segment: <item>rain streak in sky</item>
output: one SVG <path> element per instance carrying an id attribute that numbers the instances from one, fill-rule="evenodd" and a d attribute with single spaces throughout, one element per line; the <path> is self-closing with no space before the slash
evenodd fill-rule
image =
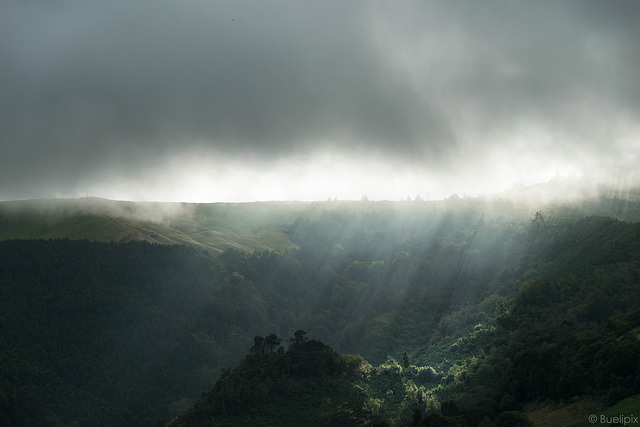
<path id="1" fill-rule="evenodd" d="M 475 195 L 503 191 L 518 182 L 527 185 L 571 174 L 603 180 L 622 174 L 637 179 L 634 171 L 640 160 L 640 1 L 407 1 L 393 2 L 285 1 L 181 2 L 161 0 L 151 2 L 7 0 L 0 5 L 0 200 L 51 197 L 99 196 L 113 199 L 204 202 L 272 200 L 380 199 L 397 200 L 417 196 L 443 199 L 453 193 Z"/>

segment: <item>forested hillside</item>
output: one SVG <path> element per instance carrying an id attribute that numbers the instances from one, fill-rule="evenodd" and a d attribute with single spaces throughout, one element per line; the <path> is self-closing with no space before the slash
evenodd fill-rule
<path id="1" fill-rule="evenodd" d="M 251 355 L 234 371 L 223 370 L 237 365 L 256 344 L 255 337 L 295 337 L 296 331 L 307 331 L 310 343 L 321 340 L 339 353 L 319 343 L 312 348 L 334 361 L 335 380 L 301 377 L 319 387 L 318 393 L 301 395 L 298 404 L 310 410 L 290 425 L 318 425 L 336 415 L 355 425 L 381 421 L 390 425 L 409 425 L 420 417 L 424 425 L 437 413 L 459 421 L 519 417 L 527 404 L 549 401 L 560 402 L 588 396 L 610 405 L 640 391 L 640 311 L 640 225 L 622 219 L 636 220 L 639 202 L 614 198 L 571 205 L 560 204 L 531 209 L 509 201 L 453 197 L 441 203 L 422 202 L 328 202 L 322 210 L 298 212 L 297 219 L 275 224 L 294 245 L 287 251 L 243 251 L 230 248 L 218 255 L 194 246 L 152 244 L 148 242 L 92 242 L 85 240 L 7 240 L 0 243 L 0 425 L 153 425 L 165 423 L 196 402 L 202 393 L 215 401 L 221 390 L 237 387 L 237 401 L 225 403 L 259 408 L 264 396 L 241 394 L 259 372 L 283 371 L 282 364 L 301 366 L 293 347 Z M 233 414 L 218 410 L 207 414 L 253 425 L 262 416 L 259 410 Z M 300 387 L 295 369 L 282 379 L 283 395 Z M 265 410 L 272 418 L 289 400 L 272 399 Z M 334 386 L 337 398 L 321 394 Z"/>
<path id="2" fill-rule="evenodd" d="M 274 334 L 265 338 L 257 336 L 251 349 L 251 354 L 234 370 L 225 372 L 214 388 L 208 392 L 191 408 L 171 423 L 172 427 L 207 425 L 215 418 L 215 425 L 223 426 L 254 425 L 294 426 L 299 425 L 349 425 L 362 422 L 368 415 L 364 409 L 366 396 L 360 388 L 354 385 L 354 381 L 361 377 L 362 358 L 350 355 L 340 355 L 327 345 L 317 340 L 308 341 L 304 331 L 298 330 L 290 340 L 288 350 L 283 350 L 288 344 Z"/>

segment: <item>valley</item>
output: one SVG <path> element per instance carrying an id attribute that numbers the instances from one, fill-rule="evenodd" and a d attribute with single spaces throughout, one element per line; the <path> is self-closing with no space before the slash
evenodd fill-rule
<path id="1" fill-rule="evenodd" d="M 596 408 L 603 414 L 623 401 L 630 412 L 640 388 L 640 309 L 640 233 L 638 200 L 607 197 L 529 205 L 504 199 L 455 197 L 436 202 L 267 202 L 251 204 L 164 204 L 82 199 L 0 202 L 0 425 L 167 425 L 211 425 L 246 425 L 320 425 L 332 420 L 341 425 L 477 425 L 485 420 L 504 426 L 515 420 L 543 425 L 553 418 L 576 422 Z M 332 375 L 313 377 L 309 371 L 316 363 Z M 274 344 L 267 351 L 257 350 L 258 337 Z M 301 387 L 313 387 L 314 393 L 300 394 Z"/>

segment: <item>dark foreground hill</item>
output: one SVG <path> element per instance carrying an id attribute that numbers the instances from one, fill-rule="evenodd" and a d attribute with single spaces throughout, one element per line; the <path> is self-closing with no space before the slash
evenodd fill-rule
<path id="1" fill-rule="evenodd" d="M 253 389 L 255 376 L 243 361 L 237 373 L 221 370 L 239 364 L 257 336 L 291 337 L 300 328 L 340 352 L 361 355 L 359 376 L 336 375 L 359 389 L 363 404 L 354 420 L 409 426 L 418 409 L 423 420 L 445 410 L 447 417 L 497 420 L 505 412 L 517 418 L 533 405 L 572 403 L 588 397 L 608 406 L 640 391 L 639 343 L 640 225 L 602 216 L 588 216 L 585 212 L 637 212 L 637 202 L 609 200 L 606 205 L 559 206 L 529 212 L 513 204 L 489 205 L 478 200 L 453 199 L 437 206 L 424 202 L 352 205 L 299 216 L 280 231 L 296 246 L 286 252 L 226 250 L 217 256 L 193 246 L 162 245 L 145 242 L 92 242 L 80 240 L 7 240 L 0 243 L 0 425 L 115 425 L 148 426 L 166 423 L 196 402 L 204 391 Z M 314 422 L 344 415 L 345 401 L 318 394 L 304 397 L 318 408 L 299 415 Z M 268 408 L 251 403 L 245 413 L 253 422 L 296 401 L 267 399 Z M 278 351 L 261 360 L 280 366 Z M 263 398 L 239 393 L 237 402 Z M 344 381 L 335 390 L 351 390 Z M 287 385 L 295 388 L 296 374 Z"/>
<path id="2" fill-rule="evenodd" d="M 335 426 L 363 425 L 367 420 L 364 408 L 366 394 L 354 383 L 360 376 L 363 358 L 350 355 L 340 355 L 328 346 L 317 340 L 307 341 L 302 330 L 297 332 L 286 352 L 281 339 L 274 335 L 265 338 L 257 337 L 251 354 L 234 369 L 225 372 L 213 389 L 203 395 L 194 406 L 170 423 L 171 427 L 216 425 L 233 427 L 247 425 L 280 426 Z"/>

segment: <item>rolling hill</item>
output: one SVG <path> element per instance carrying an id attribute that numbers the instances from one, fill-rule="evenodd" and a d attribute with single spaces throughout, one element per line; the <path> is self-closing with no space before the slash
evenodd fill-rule
<path id="1" fill-rule="evenodd" d="M 162 244 L 181 244 L 209 250 L 214 254 L 218 254 L 229 248 L 250 252 L 269 250 L 282 252 L 295 246 L 283 230 L 282 224 L 308 207 L 303 204 L 295 206 L 283 203 L 268 203 L 249 206 L 241 204 L 208 204 L 202 205 L 179 203 L 142 203 L 115 201 L 93 198 L 71 199 L 31 200 L 0 203 L 0 240 L 17 239 L 46 239 L 65 238 L 95 241 L 145 241 Z"/>

